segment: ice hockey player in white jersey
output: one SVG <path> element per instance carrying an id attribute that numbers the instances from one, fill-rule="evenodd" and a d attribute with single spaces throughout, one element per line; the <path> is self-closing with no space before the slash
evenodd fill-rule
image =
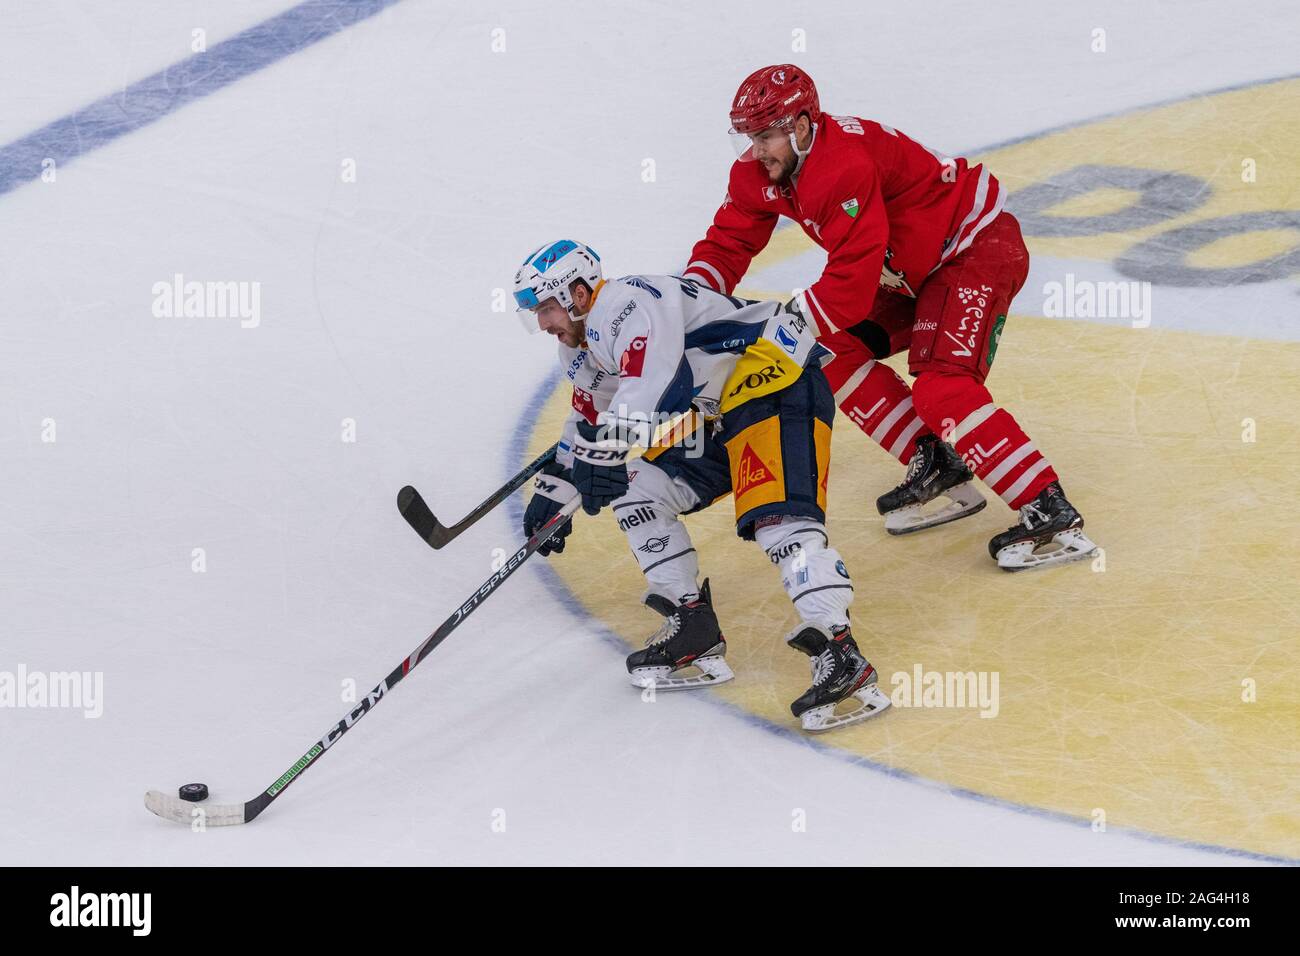
<path id="1" fill-rule="evenodd" d="M 633 684 L 667 690 L 711 686 L 734 677 L 725 660 L 726 642 L 713 609 L 708 580 L 700 584 L 698 555 L 679 516 L 700 510 L 729 494 L 733 495 L 738 536 L 757 542 L 780 572 L 782 582 L 802 621 L 785 640 L 812 660 L 813 685 L 790 706 L 806 731 L 828 730 L 877 715 L 890 704 L 850 631 L 849 612 L 854 591 L 845 564 L 830 544 L 824 522 L 834 400 L 819 363 L 828 355 L 801 317 L 781 310 L 779 303 L 742 300 L 673 275 L 634 275 L 606 281 L 596 252 L 581 243 L 561 239 L 531 252 L 515 274 L 514 293 L 525 326 L 558 338 L 561 363 L 573 385 L 573 409 L 565 424 L 555 464 L 538 477 L 524 520 L 529 535 L 578 494 L 589 515 L 610 506 L 650 587 L 642 601 L 665 619 L 659 630 L 626 661 Z M 678 422 L 666 440 L 655 441 L 667 421 Z M 628 454 L 636 446 L 646 451 L 629 466 Z M 542 551 L 564 550 L 563 536 Z"/>

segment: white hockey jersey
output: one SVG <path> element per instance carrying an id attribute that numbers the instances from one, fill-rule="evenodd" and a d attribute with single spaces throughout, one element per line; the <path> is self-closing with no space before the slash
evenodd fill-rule
<path id="1" fill-rule="evenodd" d="M 777 302 L 739 299 L 673 275 L 634 275 L 600 283 L 586 322 L 586 343 L 580 350 L 560 345 L 560 358 L 573 385 L 573 410 L 566 422 L 556 460 L 570 467 L 577 421 L 616 426 L 613 431 L 628 438 L 627 444 L 650 446 L 659 427 L 693 408 L 711 420 L 754 398 L 776 392 L 794 382 L 805 368 L 819 365 L 828 354 L 802 317 L 785 312 Z"/>

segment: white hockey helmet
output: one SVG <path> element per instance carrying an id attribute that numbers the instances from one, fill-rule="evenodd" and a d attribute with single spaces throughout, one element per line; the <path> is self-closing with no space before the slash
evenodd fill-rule
<path id="1" fill-rule="evenodd" d="M 603 278 L 599 255 L 587 245 L 566 239 L 545 244 L 528 255 L 516 272 L 514 283 L 514 297 L 519 311 L 530 310 L 550 298 L 555 298 L 572 316 L 574 304 L 570 292 L 570 285 L 580 278 L 594 291 Z"/>

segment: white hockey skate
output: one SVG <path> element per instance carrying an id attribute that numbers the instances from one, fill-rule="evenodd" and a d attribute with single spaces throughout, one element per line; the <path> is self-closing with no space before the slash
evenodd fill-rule
<path id="1" fill-rule="evenodd" d="M 1099 549 L 1083 532 L 1083 518 L 1065 497 L 1059 483 L 1053 481 L 1033 501 L 1020 508 L 1020 523 L 993 538 L 989 544 L 989 552 L 1003 570 L 1011 572 L 1043 568 L 1094 557 Z"/>
<path id="2" fill-rule="evenodd" d="M 734 679 L 734 674 L 725 660 L 726 643 L 712 608 L 709 582 L 706 578 L 697 600 L 679 605 L 652 591 L 642 599 L 646 605 L 664 617 L 663 625 L 647 640 L 645 648 L 629 655 L 626 663 L 632 685 L 641 688 L 654 687 L 656 691 L 684 690 L 716 685 Z"/>
<path id="3" fill-rule="evenodd" d="M 948 523 L 976 513 L 987 505 L 983 495 L 972 483 L 973 475 L 951 446 L 931 434 L 919 438 L 902 483 L 877 499 L 877 509 L 885 518 L 885 530 L 892 535 L 903 535 Z"/>
<path id="4" fill-rule="evenodd" d="M 791 646 L 811 657 L 813 685 L 791 705 L 792 714 L 800 719 L 802 728 L 809 733 L 820 733 L 859 722 L 878 715 L 890 706 L 891 700 L 878 688 L 876 670 L 860 653 L 847 626 L 835 634 L 820 625 L 802 624 L 785 638 Z"/>
<path id="5" fill-rule="evenodd" d="M 945 524 L 976 513 L 986 507 L 986 501 L 981 492 L 969 481 L 945 490 L 929 501 L 904 506 L 885 514 L 885 528 L 890 535 L 902 535 Z"/>

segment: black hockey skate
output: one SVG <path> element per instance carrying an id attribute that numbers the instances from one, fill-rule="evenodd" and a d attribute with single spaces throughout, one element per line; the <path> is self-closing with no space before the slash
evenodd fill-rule
<path id="1" fill-rule="evenodd" d="M 909 462 L 904 481 L 894 489 L 878 498 L 877 509 L 884 517 L 887 532 L 893 535 L 902 535 L 947 523 L 977 513 L 987 505 L 982 495 L 972 483 L 973 474 L 950 445 L 932 434 L 917 439 L 916 449 Z M 941 496 L 946 497 L 949 503 L 939 508 L 927 511 L 925 505 Z"/>
<path id="2" fill-rule="evenodd" d="M 647 593 L 644 603 L 665 618 L 663 626 L 647 640 L 646 647 L 629 655 L 626 663 L 633 685 L 644 688 L 653 686 L 656 690 L 678 690 L 718 684 L 732 679 L 734 675 L 725 661 L 726 642 L 711 604 L 710 584 L 706 578 L 697 599 L 680 605 L 657 593 Z M 698 673 L 685 676 L 672 676 L 684 668 L 694 668 Z"/>
<path id="3" fill-rule="evenodd" d="M 877 715 L 890 706 L 890 699 L 878 688 L 876 670 L 860 653 L 848 627 L 832 632 L 819 625 L 803 624 L 786 637 L 787 643 L 811 657 L 813 685 L 791 705 L 792 714 L 800 719 L 804 731 L 816 733 L 858 722 Z M 855 699 L 859 706 L 840 715 L 835 714 L 837 704 L 850 698 Z"/>
<path id="4" fill-rule="evenodd" d="M 1020 523 L 989 540 L 989 552 L 1003 570 L 1010 572 L 1049 566 L 1092 557 L 1097 551 L 1096 545 L 1083 534 L 1084 519 L 1064 496 L 1059 482 L 1052 482 L 1034 500 L 1020 508 Z"/>

